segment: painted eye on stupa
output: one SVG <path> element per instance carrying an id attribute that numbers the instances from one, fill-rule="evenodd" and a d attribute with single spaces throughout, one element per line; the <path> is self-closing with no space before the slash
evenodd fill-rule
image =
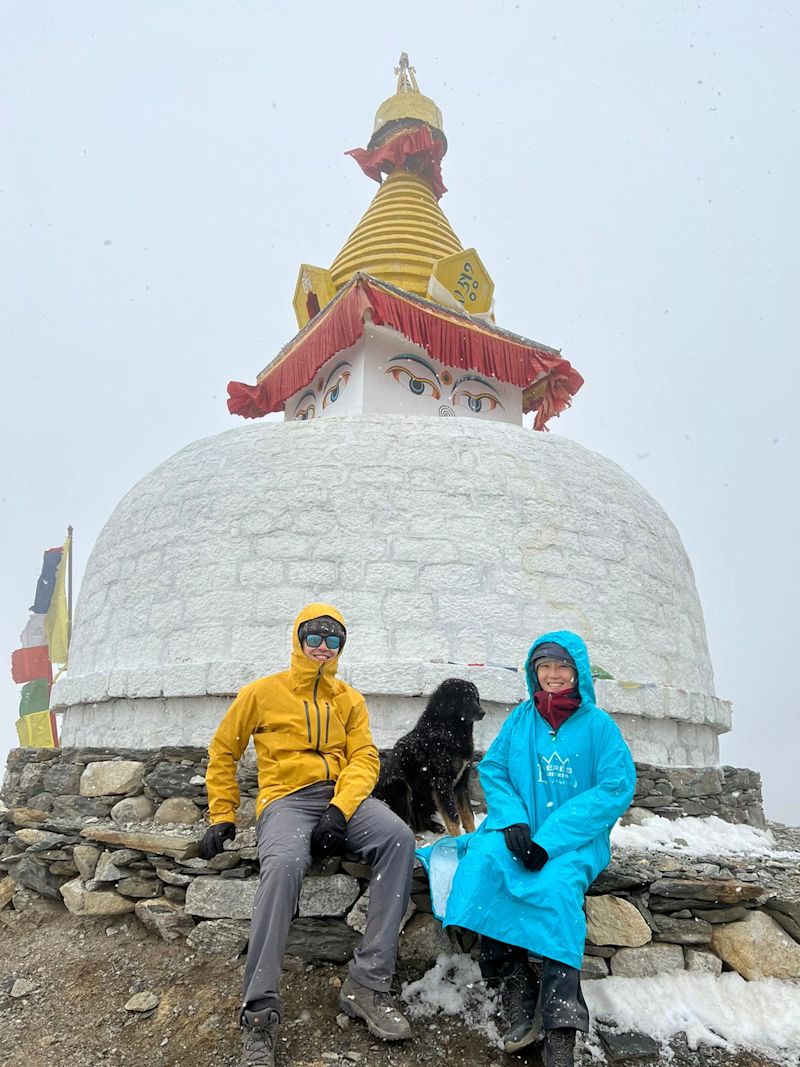
<path id="1" fill-rule="evenodd" d="M 438 400 L 442 396 L 437 384 L 431 379 L 414 375 L 410 370 L 401 366 L 390 367 L 386 373 L 391 374 L 395 381 L 406 388 L 415 396 L 429 396 Z"/>
<path id="2" fill-rule="evenodd" d="M 491 412 L 498 407 L 503 407 L 498 398 L 488 393 L 482 393 L 476 394 L 465 391 L 461 391 L 454 394 L 452 398 L 452 403 L 456 406 L 466 407 L 475 414 Z"/>
<path id="3" fill-rule="evenodd" d="M 336 402 L 351 376 L 350 371 L 343 371 L 336 380 L 325 392 L 322 403 L 323 409 Z"/>
<path id="4" fill-rule="evenodd" d="M 303 405 L 299 406 L 295 413 L 294 418 L 295 421 L 307 421 L 315 418 L 316 414 L 316 407 L 315 402 L 311 401 Z"/>

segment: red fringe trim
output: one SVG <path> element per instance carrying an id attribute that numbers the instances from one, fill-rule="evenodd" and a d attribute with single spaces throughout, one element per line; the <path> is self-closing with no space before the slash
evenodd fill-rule
<path id="1" fill-rule="evenodd" d="M 445 151 L 445 141 L 434 139 L 427 125 L 422 125 L 412 130 L 401 130 L 375 149 L 354 149 L 344 154 L 352 156 L 367 176 L 380 183 L 384 173 L 388 174 L 398 167 L 403 167 L 419 175 L 428 182 L 437 200 L 447 191 L 443 183 L 441 171 L 441 161 Z"/>
<path id="2" fill-rule="evenodd" d="M 407 296 L 387 284 L 357 273 L 332 301 L 287 345 L 254 386 L 230 381 L 228 406 L 230 413 L 253 419 L 282 409 L 287 399 L 312 381 L 320 368 L 331 356 L 352 346 L 364 331 L 364 317 L 369 313 L 374 324 L 392 327 L 445 365 L 477 371 L 528 390 L 523 410 L 536 412 L 534 429 L 544 430 L 549 419 L 561 413 L 584 382 L 580 374 L 555 351 L 523 340 L 432 303 Z"/>

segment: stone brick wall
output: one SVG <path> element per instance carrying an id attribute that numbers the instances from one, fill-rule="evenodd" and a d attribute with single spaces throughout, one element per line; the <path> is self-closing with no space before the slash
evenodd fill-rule
<path id="1" fill-rule="evenodd" d="M 601 685 L 600 702 L 621 720 L 637 758 L 655 763 L 700 765 L 717 762 L 717 735 L 730 727 L 730 705 L 715 697 L 702 615 L 690 564 L 672 522 L 640 486 L 613 463 L 562 437 L 471 420 L 366 416 L 246 427 L 193 443 L 149 474 L 122 500 L 99 537 L 86 570 L 76 610 L 70 669 L 54 689 L 54 703 L 65 709 L 64 742 L 152 746 L 167 736 L 179 743 L 207 744 L 224 704 L 242 684 L 285 665 L 291 619 L 310 600 L 331 600 L 351 624 L 342 673 L 386 713 L 376 716 L 381 746 L 397 739 L 396 719 L 408 718 L 416 700 L 449 674 L 468 676 L 500 713 L 521 698 L 525 688 L 517 669 L 533 637 L 551 628 L 571 628 L 586 636 L 594 659 L 615 678 L 644 684 L 633 689 L 611 682 Z M 307 450 L 347 460 L 307 468 Z"/>
<path id="2" fill-rule="evenodd" d="M 237 956 L 245 949 L 258 873 L 255 827 L 256 774 L 252 761 L 242 760 L 239 776 L 242 798 L 235 841 L 210 862 L 198 857 L 196 843 L 204 828 L 206 750 L 168 747 L 157 750 L 68 749 L 58 750 L 17 749 L 9 755 L 0 810 L 0 907 L 25 907 L 36 894 L 59 900 L 74 914 L 89 917 L 134 912 L 147 929 L 169 941 L 184 937 L 195 951 Z M 800 977 L 800 859 L 790 836 L 784 850 L 769 857 L 687 857 L 674 853 L 615 850 L 612 862 L 591 888 L 586 907 L 588 924 L 584 976 L 589 979 L 615 974 L 633 977 L 684 969 L 719 973 L 724 965 L 747 976 Z M 352 857 L 315 864 L 305 881 L 287 947 L 287 964 L 347 960 L 365 925 L 370 869 Z M 633 821 L 654 812 L 671 817 L 684 813 L 716 815 L 763 825 L 758 774 L 733 768 L 676 769 L 642 765 L 634 805 L 627 817 Z M 444 932 L 431 914 L 425 872 L 417 870 L 401 939 L 401 958 L 413 967 L 426 968 L 439 953 L 474 947 L 474 937 Z"/>

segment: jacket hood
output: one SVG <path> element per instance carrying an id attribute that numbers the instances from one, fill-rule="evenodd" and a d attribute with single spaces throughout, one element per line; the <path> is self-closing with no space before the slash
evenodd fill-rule
<path id="1" fill-rule="evenodd" d="M 291 670 L 293 687 L 296 688 L 303 684 L 311 684 L 320 675 L 330 680 L 335 677 L 340 656 L 337 655 L 326 661 L 322 666 L 307 657 L 302 649 L 298 634 L 299 627 L 304 623 L 324 615 L 330 616 L 346 628 L 345 620 L 339 611 L 331 605 L 323 603 L 311 603 L 302 609 L 295 619 L 293 625 L 292 637 Z"/>
<path id="2" fill-rule="evenodd" d="M 532 656 L 538 646 L 546 642 L 554 642 L 562 646 L 572 657 L 577 667 L 578 679 L 577 685 L 582 705 L 596 704 L 596 700 L 587 647 L 582 638 L 571 631 L 555 631 L 542 634 L 532 645 L 526 658 L 525 667 L 526 684 L 532 701 L 539 686 L 532 667 Z"/>

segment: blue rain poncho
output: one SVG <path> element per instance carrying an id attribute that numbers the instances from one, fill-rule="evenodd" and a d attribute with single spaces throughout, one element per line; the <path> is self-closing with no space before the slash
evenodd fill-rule
<path id="1" fill-rule="evenodd" d="M 631 803 L 635 786 L 635 770 L 631 754 L 616 724 L 607 713 L 597 707 L 586 646 L 581 638 L 567 630 L 544 634 L 532 646 L 526 662 L 526 677 L 531 698 L 514 708 L 478 768 L 489 814 L 474 833 L 458 837 L 447 837 L 417 852 L 429 873 L 433 912 L 447 926 L 462 927 L 580 969 L 585 943 L 584 894 L 610 860 L 609 830 Z M 532 699 L 536 686 L 530 659 L 536 647 L 543 642 L 557 642 L 571 654 L 577 667 L 581 706 L 554 732 L 538 712 Z M 550 857 L 539 872 L 528 871 L 507 849 L 502 829 L 519 822 L 529 825 L 533 839 Z"/>

